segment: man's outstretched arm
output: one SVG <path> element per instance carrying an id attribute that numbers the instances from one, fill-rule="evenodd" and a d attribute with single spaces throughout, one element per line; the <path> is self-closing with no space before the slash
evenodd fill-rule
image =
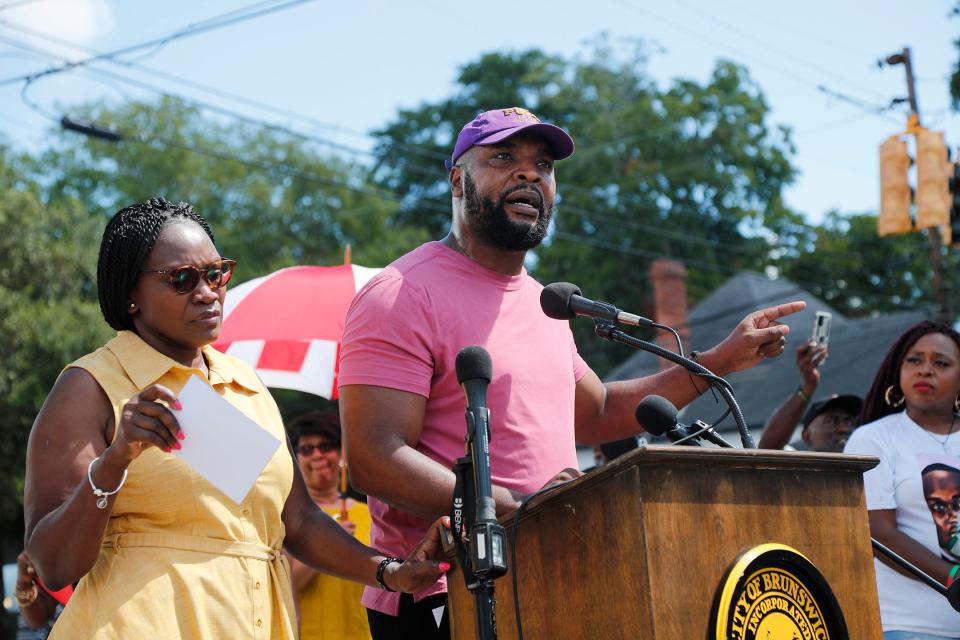
<path id="1" fill-rule="evenodd" d="M 641 430 L 634 417 L 635 406 L 647 395 L 656 394 L 665 397 L 678 407 L 685 406 L 708 388 L 709 384 L 678 365 L 656 374 L 631 380 L 603 383 L 591 370 L 577 383 L 575 408 L 577 441 L 586 444 L 597 444 L 621 439 L 635 434 Z M 783 353 L 788 327 L 778 322 L 780 318 L 801 311 L 806 305 L 800 300 L 759 310 L 746 316 L 720 344 L 698 355 L 698 362 L 720 376 L 753 367 L 765 358 L 775 357 Z"/>

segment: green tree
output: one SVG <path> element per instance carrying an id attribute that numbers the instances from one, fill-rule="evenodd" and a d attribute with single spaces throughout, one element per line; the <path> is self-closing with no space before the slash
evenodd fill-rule
<path id="1" fill-rule="evenodd" d="M 110 332 L 101 319 L 95 291 L 96 254 L 102 229 L 74 200 L 47 206 L 42 202 L 38 188 L 24 179 L 22 158 L 16 158 L 6 147 L 0 147 L 0 255 L 5 256 L 0 266 L 0 359 L 4 364 L 0 379 L 0 458 L 7 462 L 0 469 L 0 527 L 7 532 L 14 531 L 19 517 L 26 441 L 31 425 L 49 390 L 63 366 L 80 355 L 98 346 Z"/>
<path id="2" fill-rule="evenodd" d="M 122 206 L 159 195 L 174 201 L 190 201 L 211 223 L 222 251 L 239 260 L 238 282 L 292 264 L 341 264 L 346 243 L 352 245 L 354 262 L 379 267 L 426 239 L 426 233 L 414 225 L 396 226 L 394 219 L 398 197 L 367 182 L 365 167 L 323 152 L 310 141 L 283 131 L 208 116 L 169 97 L 156 104 L 130 104 L 116 109 L 97 104 L 75 110 L 85 118 L 109 127 L 125 136 L 119 144 L 70 132 L 56 132 L 57 143 L 37 159 L 36 179 L 50 184 L 46 190 L 51 201 L 74 198 L 104 220 Z"/>
<path id="3" fill-rule="evenodd" d="M 397 223 L 398 197 L 369 182 L 366 167 L 320 151 L 316 145 L 291 133 L 209 117 L 170 98 L 155 104 L 130 104 L 118 108 L 101 105 L 78 106 L 71 114 L 112 128 L 123 135 L 123 141 L 111 142 L 68 131 L 52 130 L 49 147 L 34 156 L 17 155 L 0 146 L 0 286 L 0 354 L 5 365 L 0 381 L 0 454 L 12 463 L 0 472 L 0 526 L 18 537 L 17 524 L 26 439 L 33 420 L 62 367 L 105 341 L 112 333 L 100 316 L 96 291 L 96 262 L 101 233 L 109 217 L 122 206 L 155 196 L 191 202 L 212 224 L 220 250 L 240 261 L 236 283 L 292 264 L 340 264 L 349 242 L 355 263 L 379 267 L 429 238 L 423 226 Z M 327 403 L 306 394 L 280 393 L 281 408 L 286 416 Z"/>
<path id="4" fill-rule="evenodd" d="M 847 215 L 832 211 L 827 214 L 821 224 L 800 229 L 781 238 L 776 253 L 780 256 L 776 263 L 784 276 L 797 282 L 848 316 L 853 317 L 912 309 L 934 309 L 933 287 L 927 240 L 922 232 L 879 238 L 877 230 L 877 217 L 873 212 Z M 955 251 L 947 251 L 945 255 L 946 273 L 954 273 L 960 265 Z"/>
<path id="5" fill-rule="evenodd" d="M 642 43 L 633 42 L 624 57 L 606 38 L 599 38 L 584 57 L 565 59 L 536 50 L 487 54 L 462 68 L 452 97 L 402 112 L 380 132 L 375 175 L 381 184 L 405 195 L 400 220 L 425 220 L 435 238 L 449 228 L 450 195 L 439 160 L 449 154 L 460 127 L 482 109 L 521 105 L 571 132 L 579 148 L 572 158 L 557 165 L 559 205 L 554 231 L 529 264 L 541 281 L 568 280 L 578 283 L 589 297 L 616 301 L 620 307 L 643 310 L 649 305 L 647 272 L 651 260 L 662 255 L 685 261 L 689 271 L 690 294 L 695 301 L 739 269 L 761 269 L 766 263 L 770 236 L 797 218 L 782 204 L 782 190 L 796 175 L 790 160 L 793 150 L 787 129 L 769 126 L 767 102 L 744 68 L 721 60 L 705 83 L 679 79 L 662 89 L 646 74 L 647 54 Z M 590 323 L 574 323 L 582 353 L 601 374 L 624 355 L 620 348 L 606 346 L 589 336 Z"/>

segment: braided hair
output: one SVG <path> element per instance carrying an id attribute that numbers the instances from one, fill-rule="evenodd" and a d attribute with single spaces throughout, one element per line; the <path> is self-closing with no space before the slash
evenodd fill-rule
<path id="1" fill-rule="evenodd" d="M 100 308 L 106 322 L 115 330 L 134 330 L 132 317 L 127 311 L 128 297 L 135 286 L 144 263 L 164 227 L 170 222 L 177 219 L 193 221 L 201 227 L 213 243 L 214 236 L 207 222 L 195 212 L 190 204 L 183 202 L 175 204 L 159 197 L 126 207 L 118 211 L 106 226 L 100 246 L 97 271 L 97 285 Z"/>
<path id="2" fill-rule="evenodd" d="M 960 334 L 947 324 L 933 321 L 922 321 L 909 328 L 893 343 L 880 366 L 863 404 L 859 424 L 863 425 L 899 411 L 888 405 L 885 399 L 886 390 L 892 385 L 895 389 L 899 389 L 900 371 L 903 359 L 920 338 L 926 335 L 940 333 L 952 339 L 960 351 Z"/>

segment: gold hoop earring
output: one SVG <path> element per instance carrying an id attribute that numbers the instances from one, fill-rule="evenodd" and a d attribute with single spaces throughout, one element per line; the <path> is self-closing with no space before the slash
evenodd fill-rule
<path id="1" fill-rule="evenodd" d="M 891 401 L 891 395 L 895 389 L 895 385 L 890 385 L 886 390 L 884 396 L 885 401 L 888 406 L 892 408 L 896 408 L 902 406 L 905 399 L 901 392 L 899 399 L 895 401 Z"/>

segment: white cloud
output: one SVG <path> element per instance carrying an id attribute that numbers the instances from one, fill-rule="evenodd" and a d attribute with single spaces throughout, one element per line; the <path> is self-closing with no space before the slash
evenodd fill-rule
<path id="1" fill-rule="evenodd" d="M 101 36 L 110 32 L 115 24 L 113 14 L 106 0 L 41 0 L 18 7 L 11 8 L 2 17 L 16 24 L 38 32 L 80 45 L 90 46 Z M 38 37 L 28 36 L 32 43 L 46 50 L 50 50 L 72 59 L 86 57 L 74 48 L 57 45 Z"/>

